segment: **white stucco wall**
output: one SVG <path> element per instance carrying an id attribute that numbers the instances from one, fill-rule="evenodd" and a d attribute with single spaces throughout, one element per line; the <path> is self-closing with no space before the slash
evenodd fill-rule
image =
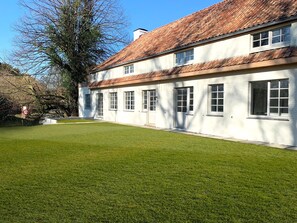
<path id="1" fill-rule="evenodd" d="M 194 48 L 194 59 L 193 63 L 199 63 L 238 56 L 247 55 L 250 53 L 250 35 L 245 35 L 237 37 L 216 42 L 209 44 L 199 46 Z M 171 53 L 166 55 L 134 63 L 134 74 L 124 74 L 124 66 L 116 67 L 106 71 L 102 71 L 95 75 L 95 79 L 92 79 L 98 81 L 112 79 L 130 75 L 134 75 L 146 73 L 154 71 L 169 69 L 175 67 L 175 54 Z"/>
<path id="2" fill-rule="evenodd" d="M 80 87 L 79 90 L 79 110 L 79 117 L 92 118 L 93 116 L 93 112 L 92 110 L 96 105 L 95 101 L 94 101 L 92 97 L 91 102 L 91 109 L 85 109 L 85 94 L 91 94 L 91 92 L 89 88 L 87 87 Z"/>
<path id="3" fill-rule="evenodd" d="M 177 81 L 170 83 L 162 83 L 154 85 L 127 87 L 115 89 L 108 89 L 92 91 L 93 99 L 93 103 L 96 98 L 96 93 L 101 91 L 104 95 L 104 115 L 103 120 L 114 122 L 131 124 L 136 125 L 147 125 L 146 112 L 142 111 L 142 90 L 156 89 L 158 97 L 156 116 L 156 128 L 175 129 L 175 103 L 174 90 L 176 87 L 189 86 L 194 86 L 194 113 L 186 116 L 185 123 L 185 130 L 198 133 L 247 140 L 297 146 L 297 131 L 296 127 L 297 119 L 297 100 L 296 96 L 297 76 L 297 69 L 287 68 L 274 70 L 256 70 L 248 72 L 241 72 L 219 77 L 217 76 L 199 77 L 193 80 L 181 81 Z M 290 111 L 288 117 L 274 118 L 268 119 L 264 117 L 260 118 L 252 117 L 249 112 L 250 108 L 250 82 L 262 80 L 285 79 L 283 78 L 289 78 L 289 95 Z M 211 116 L 208 112 L 209 103 L 208 86 L 211 84 L 224 84 L 224 111 L 223 116 Z M 124 91 L 135 91 L 135 111 L 124 111 Z M 109 92 L 118 92 L 118 111 L 109 111 Z M 96 108 L 93 108 L 92 114 L 88 113 L 88 117 L 93 116 L 96 118 Z"/>

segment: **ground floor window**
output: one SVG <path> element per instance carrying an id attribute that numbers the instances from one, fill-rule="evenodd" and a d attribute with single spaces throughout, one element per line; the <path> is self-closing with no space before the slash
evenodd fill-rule
<path id="1" fill-rule="evenodd" d="M 99 117 L 103 117 L 103 93 L 97 93 L 97 105 L 98 115 Z"/>
<path id="2" fill-rule="evenodd" d="M 110 98 L 109 102 L 110 100 L 110 110 L 117 110 L 117 102 L 118 104 L 117 99 L 117 92 L 111 92 L 109 95 L 109 100 Z"/>
<path id="3" fill-rule="evenodd" d="M 135 102 L 134 91 L 126 91 L 125 93 L 124 91 L 124 95 L 125 99 L 124 97 L 125 105 L 125 110 L 134 110 L 135 106 Z"/>
<path id="4" fill-rule="evenodd" d="M 91 109 L 91 95 L 89 94 L 85 94 L 85 101 L 84 99 L 85 104 L 84 105 L 85 109 Z"/>
<path id="5" fill-rule="evenodd" d="M 144 90 L 142 93 L 142 107 L 143 111 L 156 111 L 156 105 L 157 99 L 156 90 Z"/>
<path id="6" fill-rule="evenodd" d="M 284 79 L 280 80 L 260 81 L 251 83 L 251 115 L 278 116 L 287 115 L 289 111 L 289 79 Z"/>
<path id="7" fill-rule="evenodd" d="M 193 106 L 194 100 L 193 87 L 183 87 L 181 88 L 176 88 L 176 100 L 177 112 L 181 112 L 186 113 L 192 112 L 194 107 Z"/>
<path id="8" fill-rule="evenodd" d="M 224 85 L 222 84 L 215 84 L 209 86 L 210 100 L 210 113 L 220 114 L 224 112 Z"/>

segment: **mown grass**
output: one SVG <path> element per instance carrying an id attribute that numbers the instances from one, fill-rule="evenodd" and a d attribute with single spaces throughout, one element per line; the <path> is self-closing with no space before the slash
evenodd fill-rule
<path id="1" fill-rule="evenodd" d="M 74 118 L 70 119 L 61 119 L 57 120 L 57 123 L 82 123 L 91 122 L 95 122 L 98 120 L 90 119 L 85 119 Z"/>
<path id="2" fill-rule="evenodd" d="M 297 152 L 288 151 L 253 145 L 244 144 L 180 134 L 105 123 L 93 124 L 0 128 L 0 222 L 279 222 L 297 222 Z"/>

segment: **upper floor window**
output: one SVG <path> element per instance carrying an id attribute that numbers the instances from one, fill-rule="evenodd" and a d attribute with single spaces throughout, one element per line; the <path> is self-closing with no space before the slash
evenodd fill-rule
<path id="1" fill-rule="evenodd" d="M 91 109 L 91 95 L 89 94 L 85 94 L 85 101 L 84 99 L 85 105 L 84 103 L 85 107 L 84 105 L 85 109 Z"/>
<path id="2" fill-rule="evenodd" d="M 189 49 L 191 50 L 187 50 L 185 51 L 179 52 L 175 54 L 176 58 L 176 65 L 184 65 L 189 63 L 194 60 L 194 49 Z"/>
<path id="3" fill-rule="evenodd" d="M 284 27 L 283 27 L 268 31 L 266 31 L 252 35 L 252 45 L 253 49 L 259 49 L 264 48 L 264 49 L 272 47 L 276 47 L 285 46 L 289 45 L 291 36 L 290 33 L 290 26 L 286 26 Z"/>
<path id="4" fill-rule="evenodd" d="M 209 86 L 210 90 L 210 113 L 216 113 L 218 114 L 223 113 L 224 109 L 224 85 L 222 84 L 215 84 Z"/>
<path id="5" fill-rule="evenodd" d="M 124 67 L 124 74 L 129 74 L 134 73 L 134 64 L 129 65 L 125 66 Z"/>
<path id="6" fill-rule="evenodd" d="M 282 80 L 261 81 L 251 82 L 251 115 L 270 116 L 280 116 L 287 115 L 289 111 L 289 79 L 284 79 Z"/>

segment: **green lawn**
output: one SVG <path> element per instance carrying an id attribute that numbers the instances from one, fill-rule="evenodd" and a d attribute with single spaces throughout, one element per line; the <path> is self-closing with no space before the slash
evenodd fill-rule
<path id="1" fill-rule="evenodd" d="M 297 152 L 276 149 L 260 146 L 237 143 L 155 130 L 104 123 L 82 124 L 0 128 L 0 222 L 127 222 L 260 222 L 297 222 Z"/>
<path id="2" fill-rule="evenodd" d="M 83 119 L 75 118 L 73 119 L 61 119 L 57 120 L 57 123 L 66 123 L 64 124 L 69 123 L 80 123 L 91 122 L 95 122 L 98 120 L 90 119 Z"/>

